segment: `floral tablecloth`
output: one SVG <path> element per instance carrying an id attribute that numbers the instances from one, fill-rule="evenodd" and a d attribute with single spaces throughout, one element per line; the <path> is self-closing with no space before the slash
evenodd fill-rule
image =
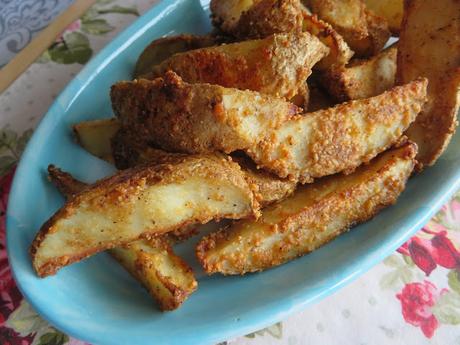
<path id="1" fill-rule="evenodd" d="M 351 344 L 355 345 L 376 344 L 460 344 L 460 203 L 459 192 L 423 229 L 383 262 L 340 291 L 304 311 L 270 327 L 237 339 L 229 340 L 232 344 Z M 17 162 L 26 143 L 37 123 L 63 87 L 69 82 L 88 60 L 120 31 L 157 1 L 144 0 L 130 1 L 99 0 L 81 19 L 70 25 L 49 48 L 10 88 L 0 95 L 0 217 L 0 345 L 42 345 L 85 344 L 69 337 L 42 320 L 22 297 L 12 278 L 5 249 L 5 214 L 10 186 Z M 23 45 L 14 34 L 14 27 L 21 29 L 21 16 L 29 16 L 37 21 L 37 15 L 49 16 L 55 6 L 62 6 L 62 2 L 49 0 L 29 1 L 0 0 L 0 60 L 4 63 L 15 54 L 14 49 L 4 54 L 3 47 L 19 47 Z M 25 5 L 19 16 L 11 16 L 6 20 L 7 6 L 20 6 Z M 34 7 L 26 7 L 26 3 L 33 3 Z M 46 18 L 40 21 L 50 21 Z"/>

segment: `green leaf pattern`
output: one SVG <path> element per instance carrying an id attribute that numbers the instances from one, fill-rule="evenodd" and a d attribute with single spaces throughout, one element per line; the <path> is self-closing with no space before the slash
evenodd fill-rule
<path id="1" fill-rule="evenodd" d="M 85 35 L 103 35 L 116 29 L 103 17 L 108 14 L 134 15 L 139 16 L 138 10 L 134 7 L 127 7 L 118 5 L 106 6 L 113 2 L 113 0 L 99 0 L 78 21 L 72 24 L 72 26 L 79 27 L 76 32 L 74 27 L 72 31 L 68 30 L 63 33 L 42 55 L 37 61 L 43 63 L 51 61 L 60 64 L 84 64 L 89 61 L 93 53 L 88 37 Z"/>
<path id="2" fill-rule="evenodd" d="M 19 135 L 14 131 L 7 126 L 0 129 L 0 175 L 4 175 L 15 165 L 16 165 L 25 146 L 32 133 L 31 129 L 27 130 L 20 135 Z"/>

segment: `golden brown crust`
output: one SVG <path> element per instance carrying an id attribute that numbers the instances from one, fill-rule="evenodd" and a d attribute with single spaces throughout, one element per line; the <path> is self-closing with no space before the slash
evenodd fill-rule
<path id="1" fill-rule="evenodd" d="M 174 72 L 167 72 L 163 78 L 158 78 L 152 81 L 142 79 L 131 82 L 121 82 L 112 86 L 111 94 L 112 104 L 115 114 L 120 120 L 125 131 L 130 132 L 137 140 L 156 145 L 168 151 L 190 153 L 222 151 L 227 153 L 250 146 L 254 134 L 262 135 L 269 128 L 276 128 L 286 120 L 299 113 L 300 109 L 291 103 L 255 92 L 224 88 L 220 86 L 207 84 L 191 84 L 184 82 Z"/>
<path id="2" fill-rule="evenodd" d="M 50 181 L 54 184 L 61 194 L 67 199 L 71 198 L 82 191 L 88 187 L 87 184 L 77 180 L 73 176 L 68 173 L 61 170 L 53 165 L 48 165 L 48 172 Z"/>
<path id="3" fill-rule="evenodd" d="M 378 95 L 394 86 L 395 82 L 397 48 L 394 46 L 383 51 L 367 60 L 352 60 L 349 66 L 334 66 L 322 74 L 320 78 L 321 83 L 336 100 L 341 102 L 349 100 L 367 98 Z"/>
<path id="4" fill-rule="evenodd" d="M 364 0 L 366 7 L 375 14 L 385 19 L 388 23 L 389 28 L 391 32 L 394 36 L 398 36 L 400 29 L 402 19 L 403 15 L 403 0 L 384 0 L 386 1 L 378 0 Z"/>
<path id="5" fill-rule="evenodd" d="M 34 267 L 40 277 L 53 274 L 60 268 L 103 250 L 109 249 L 135 240 L 142 236 L 156 235 L 172 231 L 192 223 L 205 223 L 213 219 L 250 217 L 258 213 L 258 206 L 239 166 L 228 159 L 214 156 L 169 157 L 164 163 L 157 165 L 147 165 L 125 170 L 98 182 L 81 193 L 72 198 L 43 225 L 32 244 L 30 250 Z M 203 185 L 203 194 L 194 195 L 197 183 Z M 174 200 L 169 204 L 169 193 L 174 192 L 179 187 L 179 195 L 171 195 Z M 184 206 L 176 208 L 178 203 L 183 202 Z M 199 199 L 207 197 L 207 203 Z M 188 201 L 187 193 L 191 193 Z"/>
<path id="6" fill-rule="evenodd" d="M 234 29 L 229 33 L 243 39 L 254 38 L 261 38 L 266 37 L 272 34 L 279 33 L 297 31 L 301 31 L 303 18 L 302 12 L 299 0 L 261 0 L 256 3 L 246 11 L 242 13 L 239 20 Z"/>
<path id="7" fill-rule="evenodd" d="M 417 159 L 420 163 L 420 167 L 433 165 L 448 145 L 457 125 L 457 115 L 460 104 L 460 8 L 458 0 L 425 1 L 417 0 L 405 1 L 404 14 L 398 46 L 397 68 L 397 82 L 403 83 L 421 76 L 429 78 L 428 100 L 414 124 L 407 131 L 408 137 L 419 145 L 419 153 Z"/>
<path id="8" fill-rule="evenodd" d="M 316 37 L 306 33 L 299 32 L 297 33 L 275 34 L 263 39 L 221 45 L 216 47 L 198 49 L 174 55 L 156 67 L 151 75 L 144 76 L 148 79 L 161 76 L 169 70 L 173 70 L 185 80 L 190 83 L 207 83 L 245 90 L 251 90 L 278 97 L 289 99 L 295 95 L 311 73 L 311 67 L 328 53 L 328 48 L 321 43 Z"/>
<path id="9" fill-rule="evenodd" d="M 384 153 L 369 164 L 361 167 L 351 175 L 345 176 L 338 175 L 323 179 L 312 185 L 301 187 L 290 197 L 263 210 L 261 218 L 256 221 L 239 221 L 229 227 L 204 237 L 197 245 L 196 252 L 198 259 L 207 273 L 238 274 L 259 271 L 279 265 L 312 251 L 328 242 L 354 225 L 370 219 L 383 208 L 394 203 L 401 192 L 415 165 L 416 144 L 408 143 Z"/>

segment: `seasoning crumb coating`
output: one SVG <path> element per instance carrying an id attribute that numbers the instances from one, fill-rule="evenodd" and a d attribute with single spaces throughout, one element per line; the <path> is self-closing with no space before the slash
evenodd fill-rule
<path id="1" fill-rule="evenodd" d="M 262 215 L 257 221 L 245 220 L 238 221 L 228 227 L 206 236 L 197 244 L 196 251 L 197 258 L 208 274 L 219 273 L 231 275 L 260 271 L 280 265 L 314 250 L 330 241 L 353 226 L 366 221 L 376 215 L 383 208 L 395 203 L 412 172 L 415 164 L 416 145 L 409 142 L 383 153 L 368 164 L 360 167 L 353 174 L 332 176 L 319 180 L 313 184 L 300 187 L 292 196 L 263 210 Z"/>
<path id="2" fill-rule="evenodd" d="M 226 218 L 234 219 L 257 216 L 259 207 L 239 165 L 224 157 L 204 156 L 173 157 L 158 165 L 145 165 L 119 172 L 113 176 L 100 181 L 71 198 L 49 220 L 44 223 L 31 245 L 30 251 L 34 268 L 40 277 L 51 275 L 62 267 L 81 260 L 98 252 L 128 243 L 141 238 L 147 238 L 160 235 L 194 223 L 205 223 L 211 220 Z"/>
<path id="3" fill-rule="evenodd" d="M 190 83 L 207 83 L 219 85 L 230 88 L 255 91 L 277 97 L 281 97 L 287 100 L 296 95 L 311 73 L 312 67 L 328 53 L 329 49 L 314 36 L 305 32 L 276 34 L 262 39 L 246 41 L 193 50 L 187 52 L 176 54 L 155 67 L 151 73 L 143 76 L 148 79 L 159 77 L 169 70 L 174 71 L 186 81 Z"/>
<path id="4" fill-rule="evenodd" d="M 197 282 L 191 269 L 186 262 L 174 253 L 171 245 L 169 239 L 162 236 L 148 240 L 142 239 L 120 247 L 113 248 L 108 251 L 133 277 L 141 283 L 158 304 L 160 310 L 165 311 L 177 309 L 197 288 Z M 48 168 L 49 177 L 51 181 L 64 196 L 68 199 L 70 199 L 90 186 L 76 179 L 70 174 L 54 166 L 50 165 Z M 101 123 L 98 123 L 96 129 L 101 130 Z M 89 126 L 92 123 L 84 123 Z"/>

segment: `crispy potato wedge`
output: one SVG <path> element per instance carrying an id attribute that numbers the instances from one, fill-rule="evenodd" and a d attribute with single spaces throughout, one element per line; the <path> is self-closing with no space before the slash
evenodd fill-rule
<path id="1" fill-rule="evenodd" d="M 271 128 L 275 128 L 301 111 L 298 107 L 282 100 L 255 92 L 226 88 L 217 85 L 203 84 L 191 84 L 184 82 L 174 72 L 167 72 L 163 78 L 158 78 L 152 81 L 143 79 L 130 82 L 120 82 L 112 86 L 111 94 L 112 106 L 124 129 L 140 140 L 151 143 L 171 152 L 197 153 L 221 151 L 227 153 L 250 147 L 255 138 L 261 137 Z"/>
<path id="2" fill-rule="evenodd" d="M 115 113 L 122 121 L 123 127 L 144 140 L 169 151 L 180 151 L 190 153 L 200 153 L 218 150 L 228 153 L 242 149 L 260 166 L 283 178 L 287 177 L 303 183 L 312 182 L 313 179 L 343 171 L 350 171 L 373 157 L 393 144 L 414 120 L 425 101 L 427 80 L 418 80 L 368 99 L 352 101 L 312 113 L 294 116 L 295 111 L 286 112 L 289 106 L 279 104 L 276 109 L 268 98 L 258 98 L 260 102 L 251 102 L 254 108 L 244 107 L 240 97 L 210 96 L 210 85 L 185 83 L 171 74 L 168 78 L 151 81 L 124 82 L 115 85 L 112 90 L 112 97 Z M 272 111 L 266 113 L 262 112 L 266 105 Z"/>
<path id="3" fill-rule="evenodd" d="M 181 306 L 184 301 L 196 290 L 198 285 L 191 269 L 181 258 L 174 254 L 170 245 L 161 240 L 155 239 L 149 240 L 138 240 L 124 246 L 114 248 L 110 250 L 111 255 L 131 273 L 133 277 L 140 281 L 150 294 L 157 302 L 162 311 L 167 311 L 174 310 Z"/>
<path id="4" fill-rule="evenodd" d="M 262 170 L 258 170 L 252 161 L 239 155 L 232 157 L 241 167 L 247 181 L 251 186 L 255 194 L 256 199 L 262 207 L 289 195 L 295 190 L 296 182 L 287 179 L 283 179 Z M 104 132 L 104 128 L 97 122 L 97 131 L 100 131 L 100 136 L 108 139 L 104 145 L 110 145 L 110 141 L 112 141 L 114 151 L 113 153 L 115 158 L 110 158 L 110 162 L 114 161 L 118 169 L 125 169 L 133 167 L 140 164 L 151 163 L 161 163 L 168 160 L 172 156 L 182 155 L 177 153 L 172 153 L 157 149 L 139 145 L 137 147 L 135 141 L 120 133 L 112 138 L 108 138 Z M 84 131 L 91 127 L 91 123 L 96 121 L 87 121 L 83 125 L 77 127 Z M 82 146 L 91 153 L 96 145 L 87 141 L 88 146 Z M 177 237 L 183 238 L 182 230 L 180 234 L 176 234 Z M 111 121 L 107 119 L 107 124 L 110 129 Z M 97 135 L 94 135 L 95 142 L 98 142 Z M 72 185 L 67 180 L 64 185 Z M 64 177 L 60 177 L 56 182 L 64 179 Z M 92 133 L 97 134 L 93 130 Z"/>
<path id="5" fill-rule="evenodd" d="M 173 70 L 186 81 L 192 83 L 207 83 L 246 90 L 258 91 L 265 94 L 289 99 L 297 94 L 311 73 L 311 68 L 328 53 L 328 48 L 321 43 L 316 37 L 308 33 L 288 33 L 272 35 L 264 39 L 247 41 L 194 50 L 174 55 L 153 69 L 153 72 L 144 76 L 148 79 L 161 76 L 169 70 Z"/>
<path id="6" fill-rule="evenodd" d="M 196 252 L 199 261 L 208 274 L 217 273 L 232 275 L 264 270 L 279 265 L 310 252 L 332 240 L 355 224 L 363 222 L 371 218 L 383 208 L 395 203 L 412 171 L 415 164 L 416 145 L 408 142 L 401 147 L 387 151 L 366 165 L 362 166 L 349 176 L 337 175 L 322 179 L 312 185 L 302 186 L 290 197 L 263 210 L 262 215 L 257 221 L 238 221 L 229 227 L 204 237 L 197 245 Z"/>
<path id="7" fill-rule="evenodd" d="M 388 24 L 390 30 L 393 35 L 397 36 L 399 33 L 401 25 L 403 14 L 403 0 L 364 0 L 366 7 L 379 17 L 385 18 Z"/>
<path id="8" fill-rule="evenodd" d="M 355 53 L 357 57 L 366 57 L 374 55 L 382 49 L 390 36 L 390 32 L 388 29 L 388 25 L 385 19 L 377 16 L 367 9 L 361 0 L 310 0 L 305 1 L 313 13 L 318 15 L 319 18 L 329 23 L 345 40 L 349 46 Z"/>
<path id="9" fill-rule="evenodd" d="M 73 130 L 78 143 L 85 148 L 91 153 L 97 157 L 113 163 L 111 151 L 110 140 L 120 128 L 120 124 L 117 120 L 112 118 L 112 119 L 95 120 L 88 122 L 82 122 L 73 126 Z"/>
<path id="10" fill-rule="evenodd" d="M 367 9 L 365 12 L 365 16 L 367 24 L 368 34 L 365 38 L 359 38 L 351 37 L 346 41 L 355 53 L 355 56 L 364 58 L 373 56 L 379 53 L 384 47 L 391 35 L 391 34 L 388 28 L 388 24 L 384 18 L 377 16 Z"/>
<path id="11" fill-rule="evenodd" d="M 266 37 L 272 34 L 279 33 L 297 31 L 303 31 L 308 32 L 315 36 L 330 49 L 329 54 L 314 66 L 318 69 L 325 69 L 334 64 L 346 64 L 353 54 L 353 53 L 343 39 L 330 25 L 314 16 L 312 16 L 306 8 L 299 0 L 288 0 L 284 1 L 274 0 L 257 0 L 259 1 L 245 2 L 243 6 L 234 6 L 233 8 L 244 11 L 236 15 L 234 12 L 222 12 L 214 18 L 222 18 L 222 16 L 228 16 L 228 20 L 224 20 L 220 19 L 214 22 L 224 31 L 230 34 L 244 39 Z M 229 3 L 242 3 L 238 0 L 229 1 L 213 1 L 214 5 L 210 7 L 219 9 L 223 6 L 229 6 Z M 239 18 L 230 26 L 224 26 L 230 21 L 230 18 Z"/>
<path id="12" fill-rule="evenodd" d="M 157 302 L 161 311 L 173 310 L 179 307 L 197 287 L 197 282 L 190 267 L 179 257 L 174 253 L 168 239 L 160 237 L 149 240 L 138 240 L 121 247 L 110 249 L 109 252 L 132 276 L 140 282 Z M 69 174 L 51 165 L 47 169 L 50 179 L 68 200 L 90 186 L 76 179 Z M 102 127 L 100 125 L 96 128 L 100 131 Z M 88 128 L 87 125 L 82 128 Z"/>
<path id="13" fill-rule="evenodd" d="M 427 77 L 429 81 L 428 92 L 428 101 L 415 122 L 407 131 L 407 136 L 418 144 L 419 150 L 417 158 L 420 164 L 419 168 L 433 165 L 448 145 L 457 125 L 457 115 L 460 103 L 460 3 L 456 0 L 426 1 L 412 0 L 405 2 L 404 15 L 398 46 L 397 71 L 397 82 L 404 83 L 418 77 Z"/>
<path id="14" fill-rule="evenodd" d="M 136 63 L 134 74 L 134 78 L 136 78 L 151 71 L 152 67 L 159 64 L 173 55 L 179 53 L 195 49 L 213 46 L 219 43 L 217 38 L 209 35 L 201 36 L 183 34 L 181 35 L 160 38 L 153 41 L 143 50 Z"/>
<path id="15" fill-rule="evenodd" d="M 147 165 L 125 170 L 98 182 L 69 200 L 43 225 L 33 242 L 30 250 L 34 269 L 40 277 L 53 274 L 62 267 L 85 258 L 98 252 L 129 243 L 140 238 L 163 234 L 193 223 L 205 223 L 213 219 L 253 217 L 258 214 L 258 203 L 238 164 L 223 157 L 200 155 L 202 156 L 172 157 L 162 164 Z"/>
<path id="16" fill-rule="evenodd" d="M 303 24 L 303 30 L 308 32 L 317 37 L 325 45 L 329 48 L 329 53 L 314 66 L 314 69 L 322 70 L 326 70 L 334 66 L 341 66 L 346 65 L 353 55 L 354 54 L 341 35 L 340 35 L 333 29 L 331 25 L 321 20 L 315 15 L 310 15 L 304 12 L 302 26 Z"/>
<path id="17" fill-rule="evenodd" d="M 322 74 L 320 80 L 322 84 L 335 99 L 341 102 L 349 100 L 367 98 L 378 95 L 391 88 L 395 85 L 396 66 L 397 47 L 390 47 L 367 60 L 360 60 L 354 61 L 348 66 L 334 66 Z"/>

